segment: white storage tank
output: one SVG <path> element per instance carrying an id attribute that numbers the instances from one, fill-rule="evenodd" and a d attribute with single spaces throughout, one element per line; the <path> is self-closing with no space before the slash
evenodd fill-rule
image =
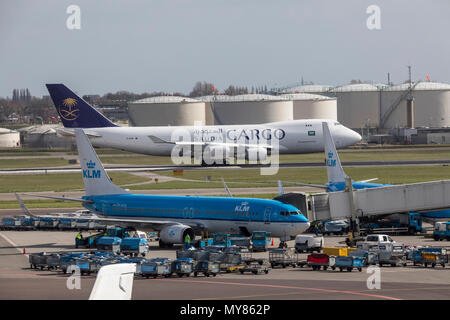
<path id="1" fill-rule="evenodd" d="M 337 103 L 336 98 L 329 97 L 321 95 L 305 93 L 297 93 L 293 94 L 284 94 L 280 96 L 293 101 L 293 120 L 302 119 L 330 119 L 337 120 Z"/>
<path id="2" fill-rule="evenodd" d="M 213 101 L 212 108 L 215 119 L 215 125 L 221 125 L 250 124 L 257 124 L 273 122 L 293 120 L 293 102 L 285 97 L 260 94 L 246 94 L 244 95 L 228 96 L 218 95 Z"/>
<path id="3" fill-rule="evenodd" d="M 289 88 L 282 90 L 282 93 L 288 94 L 291 93 L 308 93 L 325 94 L 329 92 L 333 89 L 333 86 L 327 85 L 321 85 L 317 84 L 319 85 L 305 85 L 297 86 Z"/>
<path id="4" fill-rule="evenodd" d="M 379 86 L 368 84 L 350 84 L 344 86 L 338 87 L 331 90 L 335 93 L 337 101 L 337 120 L 345 126 L 355 129 L 370 127 L 378 127 L 379 123 L 380 95 L 380 90 Z"/>
<path id="5" fill-rule="evenodd" d="M 431 82 L 418 82 L 416 85 L 412 84 L 413 88 L 412 92 L 413 102 L 413 111 L 414 127 L 450 127 L 450 84 Z M 406 94 L 410 86 L 409 82 L 384 89 L 381 96 L 381 108 L 382 116 L 399 100 L 401 96 Z M 403 127 L 407 126 L 407 100 L 403 99 L 392 112 L 386 120 L 383 127 L 388 128 Z"/>
<path id="6" fill-rule="evenodd" d="M 198 124 L 205 125 L 205 103 L 196 99 L 176 96 L 158 96 L 135 101 L 128 104 L 128 111 L 131 123 L 135 126 L 165 126 L 200 125 Z"/>
<path id="7" fill-rule="evenodd" d="M 4 128 L 0 128 L 0 148 L 20 148 L 20 133 L 14 130 L 12 130 Z"/>

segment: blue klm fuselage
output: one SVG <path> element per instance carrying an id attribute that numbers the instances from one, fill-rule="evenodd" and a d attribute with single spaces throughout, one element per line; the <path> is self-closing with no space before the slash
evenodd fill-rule
<path id="1" fill-rule="evenodd" d="M 223 230 L 224 224 L 230 224 L 230 229 L 244 227 L 251 231 L 260 229 L 263 224 L 266 231 L 271 231 L 273 236 L 290 234 L 294 235 L 305 231 L 309 226 L 309 222 L 305 216 L 298 211 L 294 206 L 274 200 L 246 198 L 204 197 L 190 196 L 170 196 L 124 194 L 118 195 L 84 196 L 83 199 L 88 199 L 94 202 L 82 204 L 88 209 L 109 217 L 176 221 L 180 223 L 201 225 L 205 228 L 214 232 L 214 228 Z"/>

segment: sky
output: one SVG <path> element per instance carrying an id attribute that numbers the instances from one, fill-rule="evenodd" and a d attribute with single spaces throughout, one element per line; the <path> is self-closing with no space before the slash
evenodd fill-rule
<path id="1" fill-rule="evenodd" d="M 0 97 L 12 96 L 13 88 L 28 88 L 33 96 L 48 95 L 45 83 L 63 83 L 80 94 L 102 94 L 124 90 L 137 93 L 161 91 L 189 93 L 197 81 L 213 82 L 219 90 L 224 90 L 228 85 L 282 87 L 296 84 L 302 80 L 327 85 L 339 85 L 348 83 L 353 79 L 367 80 L 376 83 L 387 83 L 387 72 L 392 82 L 400 83 L 408 78 L 408 65 L 412 66 L 412 80 L 425 80 L 427 75 L 434 81 L 450 83 L 450 42 L 447 38 L 450 27 L 450 1 L 446 0 L 253 0 L 31 0 L 1 0 L 0 8 Z M 67 9 L 72 5 L 78 6 L 80 13 L 78 21 Z M 79 21 L 79 29 L 70 29 L 67 25 L 68 19 L 72 23 Z M 367 9 L 374 4 L 379 10 L 379 14 Z"/>

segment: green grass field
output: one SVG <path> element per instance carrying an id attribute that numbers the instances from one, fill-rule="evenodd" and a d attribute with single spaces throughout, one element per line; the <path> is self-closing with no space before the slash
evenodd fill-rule
<path id="1" fill-rule="evenodd" d="M 339 154 L 342 161 L 376 161 L 415 160 L 431 160 L 450 159 L 450 150 L 434 147 L 430 149 L 423 150 L 419 148 L 412 150 L 408 149 L 404 150 L 373 150 L 341 151 Z M 13 152 L 0 153 L 0 169 L 28 168 L 35 167 L 55 167 L 69 165 L 68 161 L 62 158 L 34 158 L 31 156 L 46 155 L 41 152 L 37 153 L 27 151 L 23 153 Z M 102 163 L 107 164 L 118 165 L 122 164 L 127 165 L 173 165 L 170 157 L 150 156 L 129 153 L 117 150 L 103 149 L 96 150 L 99 154 Z M 279 159 L 280 163 L 307 162 L 315 162 L 319 163 L 323 162 L 324 153 L 314 153 L 312 154 L 286 155 L 280 155 Z M 20 159 L 2 159 L 2 157 L 20 156 Z M 68 151 L 68 155 L 73 154 Z M 30 155 L 30 159 L 25 157 Z"/>
<path id="2" fill-rule="evenodd" d="M 58 191 L 84 190 L 81 174 L 79 173 L 70 173 L 66 174 L 56 174 L 20 175 L 0 175 L 0 193 L 21 192 L 53 191 L 60 192 Z M 145 182 L 149 180 L 148 179 L 130 174 L 126 173 L 115 172 L 109 174 L 109 175 L 115 184 L 122 185 Z"/>
<path id="3" fill-rule="evenodd" d="M 278 174 L 265 176 L 260 174 L 259 169 L 217 170 L 184 171 L 183 178 L 188 179 L 204 181 L 206 176 L 210 176 L 212 182 L 219 181 L 223 178 L 229 185 L 231 182 L 250 183 L 263 183 L 275 185 L 275 181 L 279 180 L 293 182 L 300 182 L 316 184 L 322 184 L 327 181 L 326 170 L 323 168 L 280 168 Z M 409 183 L 439 180 L 450 179 L 450 166 L 390 166 L 368 167 L 351 167 L 345 168 L 346 173 L 355 180 L 364 180 L 374 178 L 379 178 L 376 183 L 394 184 Z M 174 175 L 170 170 L 157 173 L 170 176 Z"/>

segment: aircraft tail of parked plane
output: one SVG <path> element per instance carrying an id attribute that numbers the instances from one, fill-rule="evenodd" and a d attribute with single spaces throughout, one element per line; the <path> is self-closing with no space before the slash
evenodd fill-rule
<path id="1" fill-rule="evenodd" d="M 87 139 L 86 139 L 82 133 L 82 129 L 74 129 L 81 132 L 76 135 L 76 141 L 77 143 L 82 171 L 83 180 L 85 187 L 86 195 L 89 196 L 97 195 L 128 194 L 129 192 L 121 188 L 113 183 L 107 174 L 97 155 Z"/>
<path id="2" fill-rule="evenodd" d="M 63 122 L 64 127 L 71 128 L 89 128 L 112 127 L 117 126 L 111 122 L 94 108 L 63 84 L 46 84 L 48 90 L 57 110 L 62 122 Z"/>
<path id="3" fill-rule="evenodd" d="M 323 133 L 324 137 L 325 163 L 327 169 L 328 183 L 341 182 L 348 178 L 343 169 L 339 158 L 335 144 L 332 137 L 327 123 L 323 121 L 322 125 Z"/>

